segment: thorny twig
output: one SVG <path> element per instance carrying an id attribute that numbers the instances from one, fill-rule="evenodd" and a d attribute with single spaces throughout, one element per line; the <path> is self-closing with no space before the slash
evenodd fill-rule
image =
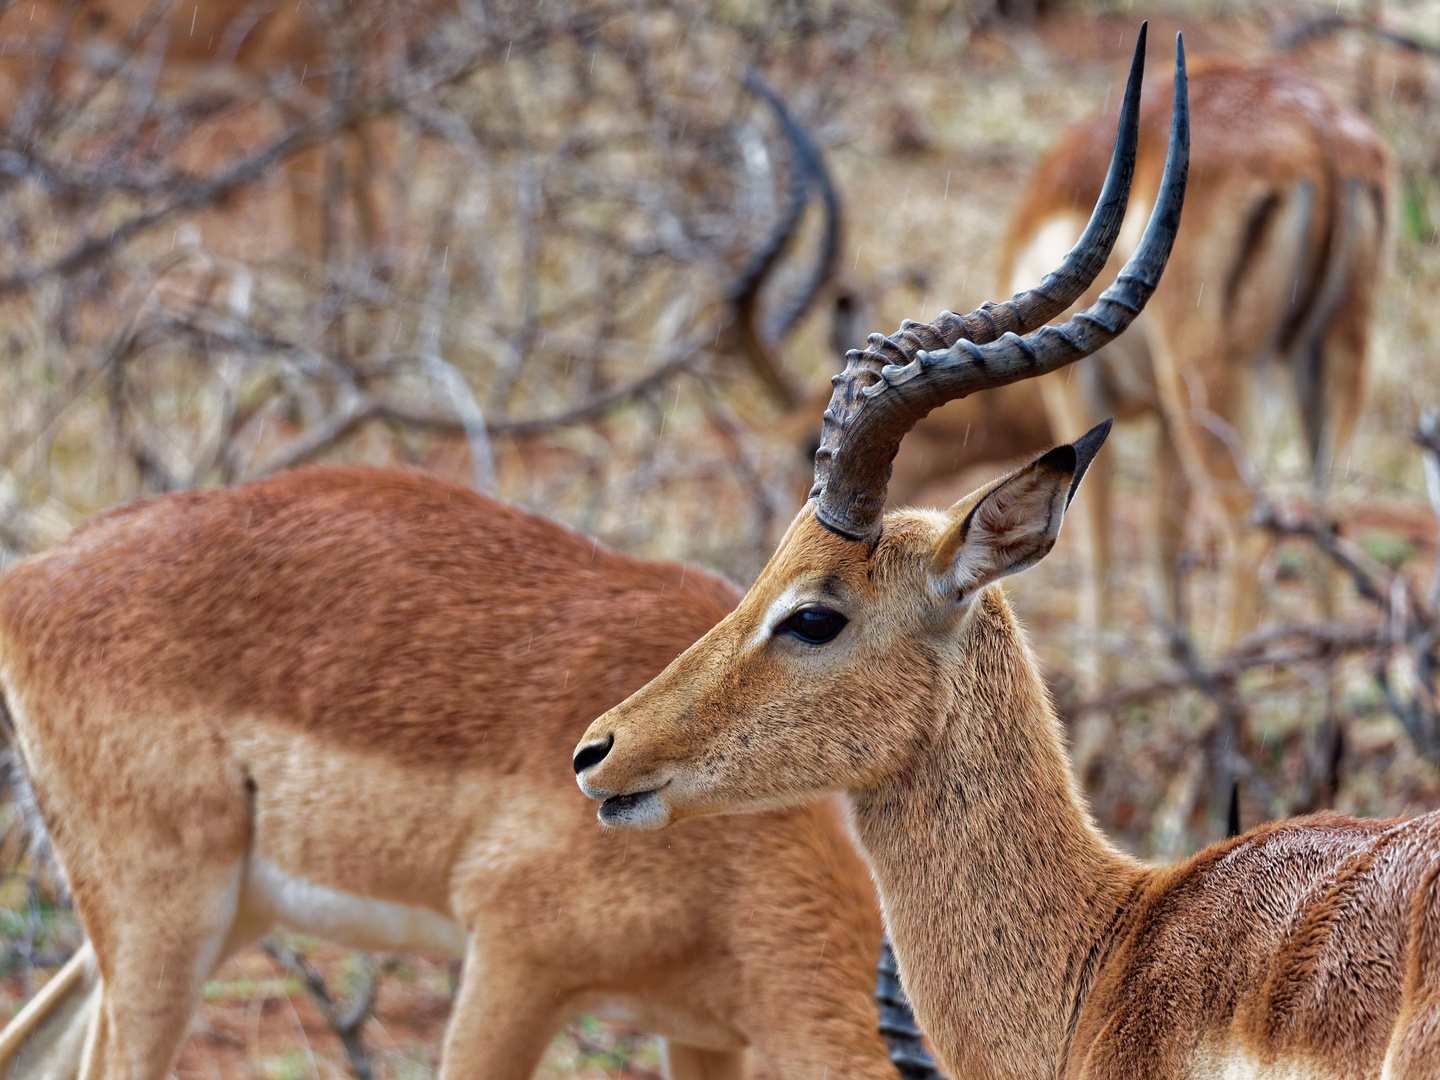
<path id="1" fill-rule="evenodd" d="M 381 976 L 393 970 L 396 963 L 394 958 L 387 959 L 376 969 L 365 954 L 358 954 L 362 971 L 359 986 L 348 1003 L 336 999 L 320 974 L 301 954 L 268 936 L 261 945 L 273 959 L 301 979 L 319 1012 L 341 1042 L 357 1080 L 374 1080 L 373 1068 L 361 1037 L 361 1032 L 365 1022 L 372 1014 Z"/>

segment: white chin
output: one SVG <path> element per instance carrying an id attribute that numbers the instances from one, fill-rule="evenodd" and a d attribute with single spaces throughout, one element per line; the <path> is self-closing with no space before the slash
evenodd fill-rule
<path id="1" fill-rule="evenodd" d="M 598 812 L 599 821 L 611 827 L 644 830 L 660 829 L 669 823 L 671 815 L 656 792 L 648 791 L 632 795 L 611 797 L 602 803 Z"/>

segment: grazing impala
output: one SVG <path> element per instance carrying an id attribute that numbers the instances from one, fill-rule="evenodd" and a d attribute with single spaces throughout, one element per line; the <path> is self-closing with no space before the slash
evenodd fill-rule
<path id="1" fill-rule="evenodd" d="M 0 578 L 0 682 L 18 750 L 90 942 L 0 1037 L 0 1066 L 8 1077 L 166 1077 L 204 983 L 219 962 L 278 923 L 360 947 L 464 956 L 463 974 L 444 1048 L 442 1076 L 518 1080 L 529 1077 L 557 1026 L 578 1010 L 604 1009 L 667 1037 L 671 1076 L 686 1080 L 752 1076 L 894 1079 L 872 1001 L 881 930 L 870 880 L 832 805 L 696 824 L 676 836 L 602 836 L 570 778 L 569 751 L 587 720 L 638 688 L 733 608 L 737 593 L 700 569 L 631 559 L 535 515 L 415 472 L 319 467 L 228 490 L 165 496 L 105 515 Z"/>
<path id="2" fill-rule="evenodd" d="M 1312 468 L 1316 501 L 1323 501 L 1332 463 L 1347 443 L 1360 411 L 1373 296 L 1385 227 L 1388 168 L 1385 146 L 1366 119 L 1335 101 L 1318 82 L 1291 67 L 1197 63 L 1189 84 L 1194 140 L 1186 222 L 1177 236 L 1164 279 L 1134 331 L 1075 368 L 1011 389 L 1044 401 L 1050 432 L 1072 439 L 1107 415 L 1123 419 L 1153 414 L 1160 421 L 1155 463 L 1155 556 L 1160 584 L 1157 609 L 1172 621 L 1180 610 L 1176 570 L 1192 491 L 1216 522 L 1221 552 L 1222 590 L 1212 637 L 1225 648 L 1254 622 L 1269 535 L 1251 526 L 1252 492 L 1241 475 L 1233 437 L 1261 397 L 1262 377 L 1274 368 L 1293 399 Z M 1094 199 L 1104 179 L 1106 120 L 1099 116 L 1073 130 L 1042 163 L 1021 200 L 1000 253 L 1000 280 L 1016 288 L 1053 262 L 1077 237 L 1085 221 L 1076 208 Z M 1085 495 L 1075 504 L 1090 561 L 1082 605 L 1086 624 L 1104 626 L 1110 523 L 1108 470 L 1101 461 L 1091 470 Z M 1155 200 L 1163 167 L 1168 109 L 1161 95 L 1147 95 L 1141 114 L 1141 136 L 1132 204 L 1149 207 Z M 1092 288 L 1108 285 L 1139 237 L 1122 234 L 1110 266 Z"/>
<path id="3" fill-rule="evenodd" d="M 990 309 L 991 320 L 947 314 L 851 352 L 826 415 L 813 496 L 740 606 L 641 691 L 594 722 L 576 752 L 577 779 L 613 827 L 656 828 L 701 815 L 795 805 L 835 791 L 847 795 L 853 830 L 870 862 L 910 999 L 945 1063 L 957 1076 L 1131 1080 L 1190 1077 L 1429 1078 L 1440 1075 L 1440 813 L 1405 821 L 1363 821 L 1329 813 L 1266 826 L 1172 866 L 1146 866 L 1118 851 L 1096 828 L 1068 770 L 1060 727 L 1025 639 L 995 582 L 1042 559 L 1055 542 L 1066 507 L 1107 432 L 1108 423 L 985 487 L 945 512 L 883 511 L 888 464 L 905 432 L 928 410 L 959 394 L 1060 368 L 1114 338 L 1137 313 L 1158 281 L 1183 195 L 1185 130 L 1183 62 L 1178 64 L 1170 152 L 1153 217 L 1130 262 L 1097 304 L 1060 326 L 1017 337 L 1055 314 L 1016 307 Z"/>

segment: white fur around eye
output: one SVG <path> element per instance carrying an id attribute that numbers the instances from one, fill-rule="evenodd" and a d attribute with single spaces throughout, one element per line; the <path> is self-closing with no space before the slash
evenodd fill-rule
<path id="1" fill-rule="evenodd" d="M 746 650 L 758 648 L 772 637 L 774 628 L 803 604 L 808 595 L 799 588 L 792 587 L 787 589 L 768 606 L 760 624 L 746 643 Z"/>

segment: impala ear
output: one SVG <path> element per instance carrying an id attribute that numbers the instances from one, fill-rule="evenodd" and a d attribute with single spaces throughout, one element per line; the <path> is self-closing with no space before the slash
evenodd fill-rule
<path id="1" fill-rule="evenodd" d="M 1108 436 L 1112 421 L 1108 419 L 1073 443 L 1056 447 L 1028 465 L 1000 479 L 957 504 L 948 512 L 951 521 L 935 547 L 931 566 L 937 582 L 958 601 L 972 597 L 990 583 L 1035 564 L 1051 550 L 1058 535 L 1065 512 L 1092 460 Z"/>

